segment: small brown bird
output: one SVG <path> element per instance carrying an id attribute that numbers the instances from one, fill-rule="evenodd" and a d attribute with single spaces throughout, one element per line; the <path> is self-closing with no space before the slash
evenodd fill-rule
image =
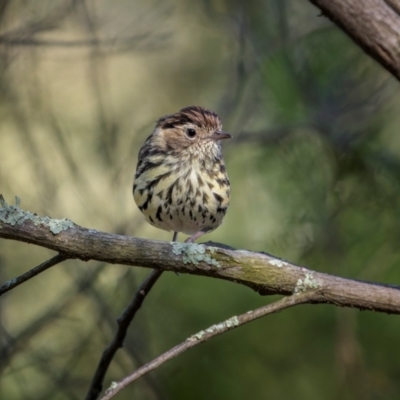
<path id="1" fill-rule="evenodd" d="M 149 136 L 140 150 L 133 188 L 135 202 L 150 224 L 161 229 L 174 232 L 173 240 L 176 240 L 178 232 L 191 235 L 185 242 L 193 242 L 203 234 L 214 230 L 221 224 L 227 210 L 230 198 L 230 185 L 221 150 L 220 140 L 231 138 L 230 134 L 222 131 L 222 124 L 217 114 L 199 106 L 189 106 L 174 114 L 162 117 L 157 121 L 154 132 Z"/>

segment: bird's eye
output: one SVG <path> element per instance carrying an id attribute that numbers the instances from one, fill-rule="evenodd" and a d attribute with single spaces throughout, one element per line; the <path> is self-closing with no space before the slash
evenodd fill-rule
<path id="1" fill-rule="evenodd" d="M 189 139 L 193 139 L 196 135 L 196 133 L 195 129 L 191 128 L 187 128 L 189 129 L 186 129 L 186 135 Z"/>

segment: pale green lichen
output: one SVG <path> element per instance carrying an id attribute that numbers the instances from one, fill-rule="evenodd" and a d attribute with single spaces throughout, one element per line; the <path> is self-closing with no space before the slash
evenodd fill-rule
<path id="1" fill-rule="evenodd" d="M 208 334 L 212 334 L 218 331 L 224 331 L 228 329 L 234 328 L 240 324 L 240 322 L 237 316 L 233 316 L 227 320 L 218 324 L 213 325 L 205 330 L 201 330 L 201 331 L 191 336 L 186 340 L 191 341 L 197 341 L 203 339 L 204 336 Z"/>
<path id="2" fill-rule="evenodd" d="M 238 326 L 240 322 L 237 316 L 234 316 L 229 319 L 225 321 L 227 327 L 234 327 Z"/>
<path id="3" fill-rule="evenodd" d="M 216 266 L 218 269 L 220 266 L 219 262 L 209 255 L 214 253 L 214 248 L 208 247 L 194 243 L 188 243 L 172 242 L 172 252 L 176 255 L 182 255 L 182 259 L 184 264 L 192 264 L 197 265 L 203 261 L 209 265 Z"/>
<path id="4" fill-rule="evenodd" d="M 201 331 L 189 337 L 187 340 L 193 342 L 200 340 L 201 340 L 206 333 L 204 330 Z"/>
<path id="5" fill-rule="evenodd" d="M 63 231 L 68 229 L 73 228 L 74 225 L 73 222 L 65 218 L 63 219 L 51 219 L 48 217 L 44 217 L 49 219 L 48 220 L 48 225 L 50 230 L 53 234 L 57 234 Z"/>
<path id="6" fill-rule="evenodd" d="M 296 286 L 294 290 L 294 293 L 302 293 L 307 291 L 308 290 L 316 289 L 320 287 L 320 286 L 319 282 L 315 279 L 312 273 L 308 272 L 305 275 L 304 279 L 298 279 Z"/>
<path id="7" fill-rule="evenodd" d="M 47 216 L 45 217 L 41 217 L 28 211 L 25 211 L 19 208 L 20 199 L 16 196 L 16 205 L 8 205 L 5 201 L 1 196 L 0 201 L 2 206 L 0 209 L 0 222 L 13 226 L 22 224 L 28 220 L 32 221 L 35 226 L 42 225 L 47 226 L 51 232 L 55 235 L 74 226 L 73 222 L 67 219 L 53 219 Z"/>
<path id="8" fill-rule="evenodd" d="M 113 392 L 118 386 L 118 382 L 114 381 L 112 381 L 109 388 L 105 391 L 105 395 L 107 395 Z"/>
<path id="9" fill-rule="evenodd" d="M 280 268 L 287 265 L 287 263 L 281 260 L 275 259 L 269 261 L 269 264 L 277 267 Z"/>

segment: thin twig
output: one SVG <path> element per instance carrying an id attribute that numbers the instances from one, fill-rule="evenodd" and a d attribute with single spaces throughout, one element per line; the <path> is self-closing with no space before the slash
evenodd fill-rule
<path id="1" fill-rule="evenodd" d="M 218 324 L 214 325 L 191 336 L 184 341 L 143 366 L 135 371 L 130 375 L 118 382 L 114 382 L 104 395 L 100 400 L 108 400 L 112 398 L 119 392 L 127 386 L 135 381 L 142 376 L 189 349 L 206 341 L 214 337 L 266 315 L 297 305 L 306 303 L 311 301 L 315 298 L 316 290 L 292 295 L 252 311 L 247 312 L 238 316 L 232 317 Z"/>
<path id="2" fill-rule="evenodd" d="M 93 378 L 86 396 L 84 400 L 96 400 L 101 392 L 104 378 L 114 356 L 118 349 L 122 347 L 129 327 L 138 310 L 139 310 L 145 298 L 163 272 L 162 270 L 153 270 L 139 287 L 130 303 L 118 319 L 118 328 L 113 339 L 109 345 L 104 351 L 102 355 Z M 174 232 L 173 241 L 176 241 L 178 233 Z"/>
<path id="3" fill-rule="evenodd" d="M 69 257 L 61 254 L 57 254 L 57 255 L 30 270 L 23 274 L 4 283 L 0 288 L 0 296 L 7 292 L 11 290 L 42 272 L 55 265 L 64 261 Z"/>
<path id="4" fill-rule="evenodd" d="M 130 303 L 118 319 L 118 328 L 113 339 L 109 345 L 104 351 L 101 357 L 87 394 L 84 400 L 96 400 L 102 389 L 103 380 L 113 358 L 118 349 L 122 347 L 128 328 L 136 313 L 141 306 L 146 296 L 164 271 L 160 270 L 153 270 L 143 282 L 135 294 L 131 302 Z"/>
<path id="5" fill-rule="evenodd" d="M 21 38 L 15 37 L 0 36 L 0 44 L 16 46 L 35 46 L 68 48 L 73 47 L 80 47 L 101 46 L 110 47 L 118 45 L 131 45 L 140 41 L 147 40 L 150 36 L 148 32 L 143 34 L 139 34 L 129 37 L 120 38 L 98 39 L 67 40 L 47 40 L 37 39 L 30 37 Z"/>
<path id="6" fill-rule="evenodd" d="M 2 376 L 2 372 L 14 362 L 13 357 L 17 357 L 27 348 L 29 341 L 33 340 L 36 338 L 56 320 L 61 318 L 64 314 L 73 304 L 83 294 L 94 284 L 104 269 L 105 263 L 76 280 L 73 286 L 68 286 L 66 289 L 59 293 L 58 300 L 52 302 L 50 306 L 43 310 L 40 314 L 36 315 L 34 320 L 26 324 L 18 330 L 13 332 L 12 336 L 8 335 L 3 338 L 4 345 L 0 347 L 0 376 Z"/>

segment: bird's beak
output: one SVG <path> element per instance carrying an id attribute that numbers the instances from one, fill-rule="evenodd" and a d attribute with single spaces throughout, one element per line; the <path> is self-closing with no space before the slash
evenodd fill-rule
<path id="1" fill-rule="evenodd" d="M 232 138 L 232 135 L 228 133 L 223 131 L 218 130 L 214 132 L 210 137 L 212 140 L 219 141 L 219 140 Z"/>

